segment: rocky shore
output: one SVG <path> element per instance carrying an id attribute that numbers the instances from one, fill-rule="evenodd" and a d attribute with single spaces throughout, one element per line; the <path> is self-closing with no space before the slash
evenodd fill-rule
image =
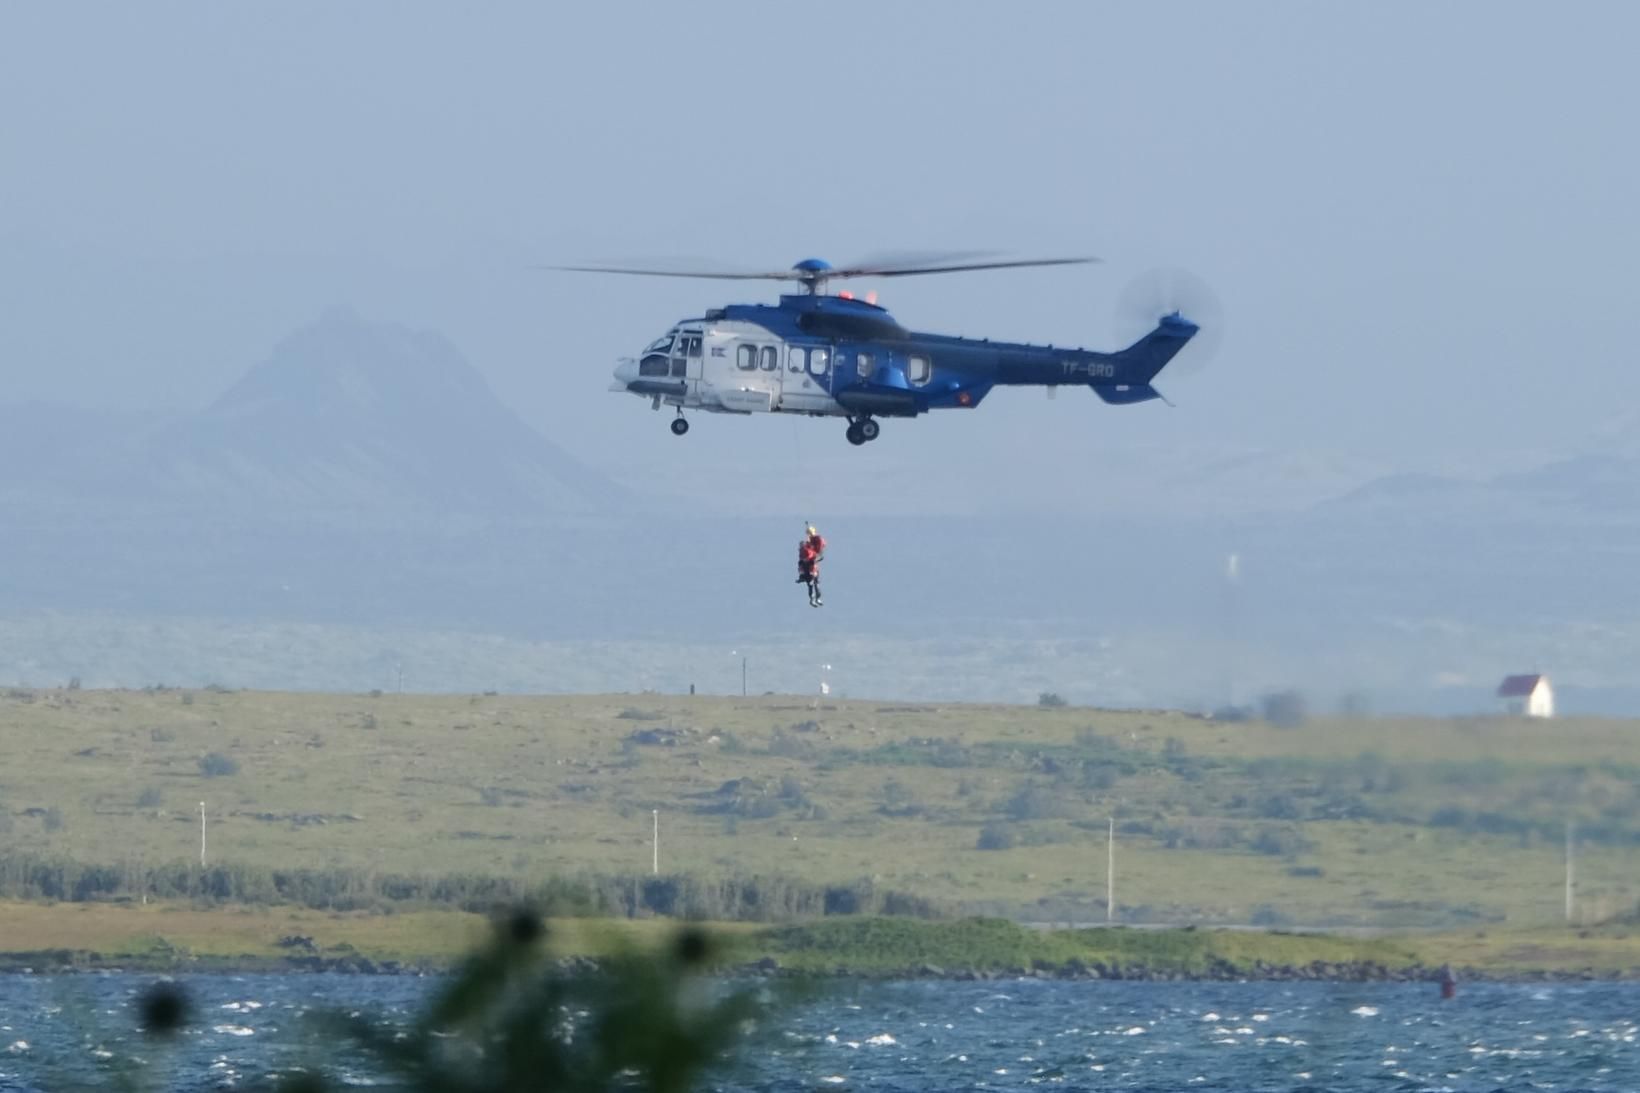
<path id="1" fill-rule="evenodd" d="M 1158 968 L 1136 963 L 1123 965 L 1073 960 L 1059 966 L 1039 962 L 1030 967 L 982 968 L 948 968 L 927 963 L 898 969 L 865 971 L 842 965 L 818 972 L 783 969 L 770 957 L 744 966 L 745 973 L 767 975 L 821 975 L 827 977 L 893 980 L 938 979 L 957 981 L 1017 980 L 1022 979 L 1151 982 L 1245 982 L 1249 981 L 1392 982 L 1440 982 L 1444 968 L 1421 965 L 1391 967 L 1375 962 L 1315 962 L 1303 965 L 1270 964 L 1260 961 L 1244 966 L 1216 960 L 1205 971 Z M 1458 982 L 1554 982 L 1640 980 L 1640 969 L 1487 969 L 1462 966 L 1449 969 Z"/>

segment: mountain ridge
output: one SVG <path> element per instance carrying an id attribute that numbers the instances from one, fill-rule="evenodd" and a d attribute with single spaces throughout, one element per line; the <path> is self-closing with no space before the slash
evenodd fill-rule
<path id="1" fill-rule="evenodd" d="M 204 409 L 164 419 L 152 414 L 130 428 L 101 428 L 98 422 L 118 417 L 73 410 L 10 409 L 9 417 L 30 416 L 56 422 L 36 429 L 23 474 L 12 476 L 9 494 L 105 504 L 119 509 L 197 507 L 215 512 L 254 515 L 282 510 L 417 511 L 495 517 L 608 511 L 625 503 L 625 490 L 575 460 L 499 401 L 482 376 L 444 336 L 365 318 L 340 305 L 291 333 Z"/>

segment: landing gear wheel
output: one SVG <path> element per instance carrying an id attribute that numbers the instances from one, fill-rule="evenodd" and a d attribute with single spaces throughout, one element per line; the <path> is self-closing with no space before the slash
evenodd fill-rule
<path id="1" fill-rule="evenodd" d="M 853 445 L 858 446 L 862 445 L 867 442 L 860 425 L 856 424 L 850 424 L 846 431 L 847 440 Z"/>
<path id="2" fill-rule="evenodd" d="M 671 421 L 670 428 L 673 434 L 678 436 L 682 436 L 688 432 L 690 427 L 688 420 L 680 416 Z"/>
<path id="3" fill-rule="evenodd" d="M 880 431 L 880 425 L 875 420 L 867 418 L 858 423 L 857 428 L 864 441 L 869 442 L 878 438 Z"/>

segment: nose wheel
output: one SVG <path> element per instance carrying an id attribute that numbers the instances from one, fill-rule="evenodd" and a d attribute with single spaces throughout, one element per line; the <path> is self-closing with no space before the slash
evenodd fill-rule
<path id="1" fill-rule="evenodd" d="M 680 437 L 686 434 L 690 430 L 689 421 L 680 415 L 673 420 L 670 424 L 671 432 L 675 435 Z"/>
<path id="2" fill-rule="evenodd" d="M 877 438 L 880 434 L 880 424 L 870 418 L 863 418 L 850 423 L 845 434 L 849 442 L 856 446 L 862 445 Z"/>

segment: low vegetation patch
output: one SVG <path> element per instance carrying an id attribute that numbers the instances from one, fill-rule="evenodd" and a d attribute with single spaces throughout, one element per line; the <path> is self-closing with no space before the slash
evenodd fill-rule
<path id="1" fill-rule="evenodd" d="M 758 935 L 755 944 L 773 954 L 784 966 L 821 971 L 844 969 L 877 973 L 914 972 L 920 969 L 970 969 L 999 972 L 1098 970 L 1112 977 L 1159 973 L 1201 976 L 1275 968 L 1313 969 L 1320 965 L 1369 965 L 1390 969 L 1421 965 L 1421 955 L 1403 941 L 1206 929 L 1150 930 L 1114 927 L 1067 930 L 1039 930 L 998 919 L 970 919 L 932 923 L 865 917 L 771 928 Z"/>
<path id="2" fill-rule="evenodd" d="M 200 773 L 206 777 L 232 776 L 240 772 L 240 763 L 233 758 L 219 753 L 211 752 L 200 758 L 199 765 Z"/>

